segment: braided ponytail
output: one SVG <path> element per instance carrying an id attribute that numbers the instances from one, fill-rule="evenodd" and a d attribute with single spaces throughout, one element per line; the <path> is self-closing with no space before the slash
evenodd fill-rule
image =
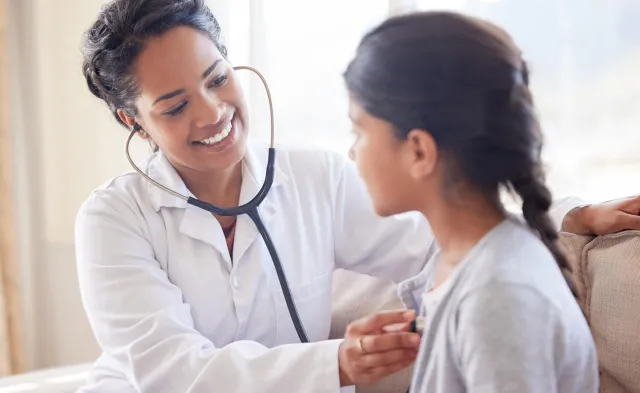
<path id="1" fill-rule="evenodd" d="M 540 154 L 542 143 L 539 123 L 533 111 L 533 100 L 529 88 L 529 70 L 526 62 L 520 58 L 521 65 L 519 82 L 512 87 L 510 104 L 511 120 L 514 127 L 518 127 L 522 130 L 529 130 L 525 134 L 531 138 L 529 145 L 533 147 L 531 155 L 522 157 L 519 174 L 508 182 L 512 189 L 521 198 L 523 216 L 527 223 L 539 236 L 541 240 L 550 251 L 554 258 L 573 293 L 577 293 L 571 272 L 571 268 L 566 257 L 557 244 L 558 234 L 548 212 L 552 204 L 552 195 L 545 183 Z"/>
<path id="2" fill-rule="evenodd" d="M 551 193 L 545 185 L 541 177 L 533 177 L 512 181 L 511 184 L 514 190 L 520 197 L 522 201 L 522 209 L 523 215 L 527 223 L 539 236 L 541 240 L 549 250 L 553 256 L 562 272 L 569 286 L 574 294 L 576 289 L 571 273 L 571 268 L 566 257 L 562 252 L 557 243 L 558 235 L 554 225 L 548 213 L 552 203 Z"/>

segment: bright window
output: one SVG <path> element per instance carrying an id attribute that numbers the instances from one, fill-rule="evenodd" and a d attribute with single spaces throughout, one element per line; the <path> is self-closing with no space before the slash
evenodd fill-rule
<path id="1" fill-rule="evenodd" d="M 346 154 L 352 140 L 348 116 L 347 96 L 343 83 L 342 74 L 355 52 L 356 47 L 363 34 L 385 18 L 389 11 L 390 0 L 328 0 L 320 1 L 278 0 L 233 0 L 227 4 L 213 0 L 210 5 L 217 16 L 220 10 L 223 16 L 223 30 L 228 46 L 230 59 L 235 64 L 247 63 L 257 68 L 268 80 L 274 101 L 276 122 L 276 140 L 287 145 L 313 146 L 335 150 Z M 262 140 L 268 141 L 268 113 L 263 91 L 257 78 L 244 77 L 252 82 L 247 88 L 252 108 L 251 119 L 251 132 Z"/>
<path id="2" fill-rule="evenodd" d="M 526 1 L 519 0 L 417 0 L 417 8 L 421 10 L 444 9 L 460 11 L 493 21 L 507 30 L 521 47 L 532 71 L 532 86 L 547 142 L 545 156 L 549 169 L 549 181 L 556 195 L 574 194 L 596 201 L 640 192 L 640 46 L 640 3 L 636 0 L 547 0 Z"/>
<path id="3" fill-rule="evenodd" d="M 546 137 L 545 159 L 549 168 L 549 181 L 556 196 L 575 195 L 597 201 L 640 192 L 636 179 L 640 179 L 640 75 L 640 2 L 636 0 L 543 0 L 329 0 L 318 2 L 290 0 L 233 0 L 212 2 L 214 13 L 224 2 L 228 8 L 225 14 L 231 59 L 238 63 L 248 63 L 260 69 L 268 79 L 273 93 L 276 115 L 277 140 L 283 143 L 328 148 L 346 153 L 350 142 L 346 97 L 341 75 L 363 33 L 387 16 L 390 8 L 399 6 L 421 10 L 446 9 L 467 13 L 491 20 L 507 30 L 521 47 L 532 71 L 532 86 Z M 266 141 L 268 127 L 265 101 L 259 85 L 252 82 L 248 90 L 252 108 L 252 131 Z"/>

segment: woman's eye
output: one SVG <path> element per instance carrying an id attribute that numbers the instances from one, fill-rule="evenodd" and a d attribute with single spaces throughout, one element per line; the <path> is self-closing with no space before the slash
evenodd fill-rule
<path id="1" fill-rule="evenodd" d="M 221 86 L 227 81 L 228 77 L 226 74 L 222 74 L 213 80 L 209 87 L 215 88 Z"/>
<path id="2" fill-rule="evenodd" d="M 185 102 L 184 102 L 178 106 L 164 113 L 170 116 L 176 116 L 180 114 L 185 108 L 187 104 L 186 100 Z"/>

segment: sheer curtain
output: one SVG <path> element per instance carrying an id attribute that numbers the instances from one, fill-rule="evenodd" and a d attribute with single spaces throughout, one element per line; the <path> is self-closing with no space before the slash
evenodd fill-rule
<path id="1" fill-rule="evenodd" d="M 350 141 L 346 101 L 341 75 L 363 33 L 388 15 L 415 10 L 448 9 L 475 15 L 495 22 L 510 32 L 521 47 L 532 71 L 532 85 L 546 137 L 545 160 L 549 168 L 549 181 L 556 196 L 577 195 L 596 201 L 640 192 L 635 180 L 640 170 L 640 79 L 637 75 L 640 63 L 640 3 L 636 0 L 543 0 L 535 1 L 495 0 L 333 0 L 307 2 L 289 0 L 209 0 L 213 10 L 221 20 L 231 59 L 236 64 L 249 63 L 265 73 L 273 91 L 276 119 L 277 139 L 280 143 L 316 146 L 346 152 Z M 264 96 L 256 78 L 246 77 L 252 112 L 252 131 L 257 138 L 267 140 L 268 123 Z"/>
<path id="2" fill-rule="evenodd" d="M 346 153 L 351 141 L 346 92 L 343 86 L 342 73 L 353 55 L 358 42 L 365 32 L 381 21 L 402 4 L 404 0 L 332 0 L 318 1 L 276 0 L 209 0 L 210 7 L 221 23 L 231 62 L 236 65 L 248 64 L 257 68 L 268 80 L 273 97 L 276 123 L 276 141 L 281 144 L 318 147 L 331 149 Z M 250 75 L 243 75 L 251 108 L 251 131 L 254 137 L 268 142 L 268 111 L 264 92 L 258 79 Z"/>
<path id="3" fill-rule="evenodd" d="M 455 10 L 493 21 L 507 30 L 520 46 L 532 72 L 532 87 L 546 139 L 545 158 L 549 168 L 549 182 L 556 195 L 574 194 L 595 201 L 640 193 L 640 186 L 637 182 L 640 165 L 640 48 L 640 2 L 636 0 L 548 0 L 526 1 L 504 0 L 413 0 L 412 8 L 420 10 Z"/>
<path id="4" fill-rule="evenodd" d="M 11 153 L 12 139 L 9 130 L 9 89 L 8 85 L 9 77 L 8 66 L 5 55 L 8 51 L 7 25 L 8 17 L 6 0 L 0 0 L 0 377 L 21 371 L 23 367 L 23 355 L 21 349 L 20 302 L 20 298 L 18 289 L 15 244 L 14 195 L 11 178 L 13 165 L 11 159 Z"/>

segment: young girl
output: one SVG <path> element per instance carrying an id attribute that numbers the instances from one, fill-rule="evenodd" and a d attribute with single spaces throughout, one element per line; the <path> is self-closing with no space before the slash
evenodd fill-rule
<path id="1" fill-rule="evenodd" d="M 541 134 L 528 84 L 528 72 L 519 50 L 505 32 L 487 22 L 451 13 L 418 13 L 390 19 L 364 37 L 344 76 L 350 95 L 350 115 L 357 138 L 350 152 L 364 178 L 378 215 L 386 216 L 417 210 L 427 218 L 440 247 L 439 261 L 427 270 L 422 312 L 427 321 L 410 391 L 434 393 L 478 392 L 549 393 L 589 393 L 598 391 L 597 361 L 591 333 L 561 271 L 569 266 L 555 243 L 557 235 L 547 214 L 552 199 L 544 181 L 541 159 Z M 501 202 L 500 190 L 512 190 L 521 198 L 525 222 L 509 216 Z"/>

